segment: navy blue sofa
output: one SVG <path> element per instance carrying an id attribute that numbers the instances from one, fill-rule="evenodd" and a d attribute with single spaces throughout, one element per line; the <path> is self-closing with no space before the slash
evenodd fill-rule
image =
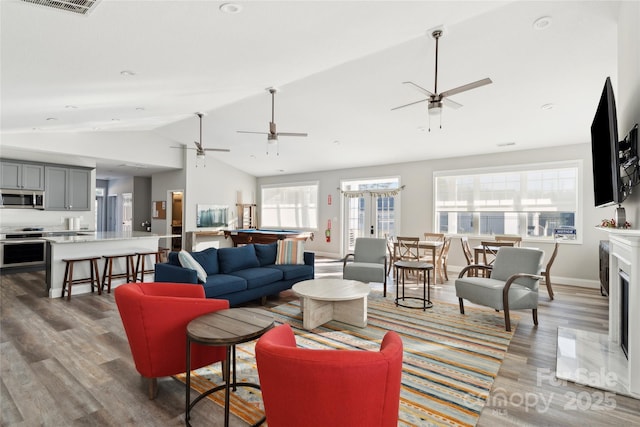
<path id="1" fill-rule="evenodd" d="M 206 282 L 199 281 L 196 270 L 182 267 L 178 258 L 178 252 L 170 252 L 168 256 L 168 262 L 156 264 L 155 269 L 155 282 L 162 282 L 199 284 L 203 286 L 207 298 L 226 299 L 233 306 L 278 293 L 284 290 L 289 289 L 297 282 L 314 278 L 314 252 L 304 252 L 304 264 L 276 264 L 277 242 L 270 244 L 250 244 L 245 246 L 215 249 L 211 248 L 198 252 L 191 253 L 194 259 L 203 267 L 207 274 Z"/>

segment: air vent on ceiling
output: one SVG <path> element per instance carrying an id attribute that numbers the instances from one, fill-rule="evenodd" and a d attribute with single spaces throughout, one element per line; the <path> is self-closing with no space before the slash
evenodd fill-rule
<path id="1" fill-rule="evenodd" d="M 59 10 L 84 15 L 88 15 L 100 0 L 21 0 L 21 1 L 45 7 L 48 7 Z"/>

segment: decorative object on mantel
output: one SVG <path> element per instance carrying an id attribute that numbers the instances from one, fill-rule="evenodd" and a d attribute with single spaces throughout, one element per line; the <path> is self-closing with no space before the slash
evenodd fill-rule
<path id="1" fill-rule="evenodd" d="M 355 190 L 351 191 L 338 188 L 337 189 L 344 197 L 349 198 L 355 198 L 364 197 L 365 195 L 369 195 L 372 197 L 390 197 L 398 195 L 401 191 L 405 189 L 405 185 L 402 185 L 401 187 L 393 189 L 386 189 L 364 190 Z"/>
<path id="2" fill-rule="evenodd" d="M 616 220 L 612 218 L 613 219 L 603 219 L 600 225 L 601 227 L 610 228 L 616 228 L 631 229 L 631 225 L 632 224 L 627 221 L 624 222 L 621 226 L 617 224 Z"/>

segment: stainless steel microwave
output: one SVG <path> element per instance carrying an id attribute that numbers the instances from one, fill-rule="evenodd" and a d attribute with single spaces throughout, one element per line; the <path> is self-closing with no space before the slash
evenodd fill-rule
<path id="1" fill-rule="evenodd" d="M 5 189 L 0 189 L 0 207 L 5 208 L 21 208 L 40 209 L 44 209 L 44 192 L 42 191 L 23 190 Z"/>

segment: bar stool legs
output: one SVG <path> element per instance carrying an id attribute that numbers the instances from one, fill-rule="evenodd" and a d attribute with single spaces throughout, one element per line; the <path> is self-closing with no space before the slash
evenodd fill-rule
<path id="1" fill-rule="evenodd" d="M 155 256 L 155 263 L 160 263 L 161 259 L 162 251 L 160 250 L 158 251 L 140 252 L 136 253 L 137 257 L 134 280 L 133 281 L 135 282 L 139 280 L 144 283 L 144 277 L 145 273 L 154 273 L 154 269 L 149 269 L 145 267 L 145 261 L 147 256 Z"/>
<path id="2" fill-rule="evenodd" d="M 134 273 L 133 258 L 134 254 L 119 254 L 117 255 L 104 255 L 105 262 L 101 286 L 102 290 L 107 285 L 107 293 L 111 292 L 112 278 L 126 278 L 127 283 L 135 281 Z M 120 258 L 125 258 L 126 272 L 122 272 L 114 274 L 113 271 L 113 260 Z"/>
<path id="3" fill-rule="evenodd" d="M 62 259 L 62 261 L 66 263 L 62 292 L 62 298 L 64 298 L 65 291 L 67 291 L 67 300 L 70 300 L 72 291 L 72 285 L 83 283 L 91 283 L 91 292 L 94 293 L 94 285 L 98 290 L 98 294 L 101 295 L 102 286 L 101 285 L 97 261 L 100 257 L 90 257 L 88 258 Z M 89 262 L 90 277 L 74 279 L 73 276 L 75 263 L 88 262 Z"/>

